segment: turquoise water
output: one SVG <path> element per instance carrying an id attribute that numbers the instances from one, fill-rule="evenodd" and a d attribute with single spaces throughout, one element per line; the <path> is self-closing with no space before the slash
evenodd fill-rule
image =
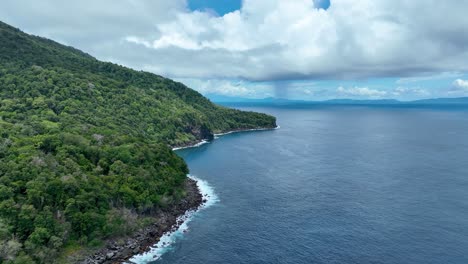
<path id="1" fill-rule="evenodd" d="M 196 214 L 188 224 L 187 232 L 177 238 L 169 250 L 154 264 L 181 263 L 187 264 L 204 263 L 400 263 L 468 263 L 468 109 L 384 107 L 319 106 L 308 108 L 247 108 L 276 115 L 281 128 L 277 130 L 231 134 L 197 148 L 177 151 L 188 163 L 192 174 L 208 183 L 217 195 L 218 202 Z"/>

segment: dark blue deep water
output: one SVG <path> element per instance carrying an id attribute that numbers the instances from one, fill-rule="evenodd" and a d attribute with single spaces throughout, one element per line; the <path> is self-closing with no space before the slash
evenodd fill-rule
<path id="1" fill-rule="evenodd" d="M 205 180 L 214 188 L 220 201 L 196 215 L 189 225 L 189 231 L 173 245 L 173 249 L 155 263 L 161 264 L 260 263 L 444 263 L 468 263 L 468 109 L 433 108 L 322 106 L 305 109 L 283 108 L 248 108 L 248 110 L 264 112 L 275 115 L 281 128 L 277 130 L 229 134 L 198 148 L 177 151 L 187 162 L 193 175 Z"/>

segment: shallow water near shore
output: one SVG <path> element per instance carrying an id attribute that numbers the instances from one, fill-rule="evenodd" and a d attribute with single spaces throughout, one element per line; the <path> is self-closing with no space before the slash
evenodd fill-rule
<path id="1" fill-rule="evenodd" d="M 176 263 L 192 264 L 199 263 L 308 263 L 468 263 L 468 108 L 423 107 L 318 106 L 307 108 L 244 108 L 248 110 L 264 112 L 276 115 L 282 129 L 229 134 L 197 148 L 184 149 L 176 152 L 186 160 L 192 173 L 212 185 L 220 201 L 198 213 L 187 223 L 188 231 L 182 234 L 158 260 L 149 263 L 161 264 Z"/>

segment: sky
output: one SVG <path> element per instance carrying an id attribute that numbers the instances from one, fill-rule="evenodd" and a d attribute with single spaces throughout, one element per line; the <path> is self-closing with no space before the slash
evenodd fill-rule
<path id="1" fill-rule="evenodd" d="M 203 94 L 252 98 L 274 97 L 309 100 L 322 100 L 339 98 L 362 99 L 389 99 L 411 100 L 427 98 L 468 96 L 468 20 L 466 16 L 468 0 L 431 0 L 419 1 L 397 0 L 168 0 L 86 0 L 76 1 L 54 0 L 2 0 L 0 20 L 32 34 L 43 36 L 85 51 L 99 59 L 158 74 L 180 81 Z"/>

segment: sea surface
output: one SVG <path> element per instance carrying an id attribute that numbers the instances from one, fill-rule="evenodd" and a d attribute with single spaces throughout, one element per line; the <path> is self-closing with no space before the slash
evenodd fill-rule
<path id="1" fill-rule="evenodd" d="M 460 107 L 350 106 L 317 106 L 304 108 L 284 107 L 243 108 L 275 115 L 281 128 L 276 130 L 229 134 L 196 148 L 179 150 L 178 154 L 186 160 L 193 175 L 210 185 L 217 198 L 211 206 L 195 214 L 187 226 L 186 232 L 176 237 L 158 260 L 148 263 L 163 264 L 199 264 L 224 263 L 228 264 L 287 263 L 293 264 L 326 263 L 468 263 L 468 109 Z"/>

